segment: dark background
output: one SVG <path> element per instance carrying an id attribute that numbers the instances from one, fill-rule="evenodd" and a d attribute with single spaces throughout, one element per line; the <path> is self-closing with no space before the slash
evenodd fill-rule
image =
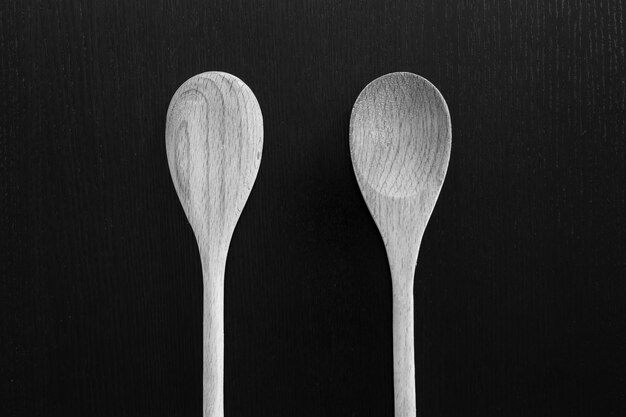
<path id="1" fill-rule="evenodd" d="M 226 272 L 225 409 L 228 416 L 393 416 L 390 274 L 383 243 L 361 197 L 351 166 L 348 141 L 349 114 L 359 91 L 371 80 L 390 71 L 412 71 L 434 82 L 448 102 L 453 126 L 452 152 L 447 178 L 422 243 L 415 281 L 417 402 L 420 416 L 623 416 L 626 410 L 625 109 L 624 3 L 618 0 L 574 1 L 565 0 L 325 1 L 10 1 L 0 5 L 1 88 L 0 213 L 3 241 L 0 288 L 2 354 L 0 415 L 7 416 L 201 416 L 202 395 L 202 273 L 195 240 L 173 187 L 166 160 L 164 134 L 166 110 L 176 87 L 197 73 L 216 69 L 234 74 L 251 86 L 262 108 L 265 128 L 263 157 L 257 181 L 232 239 Z"/>

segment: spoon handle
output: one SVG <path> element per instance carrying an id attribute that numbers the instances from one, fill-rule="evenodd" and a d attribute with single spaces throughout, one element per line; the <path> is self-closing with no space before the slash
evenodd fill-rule
<path id="1" fill-rule="evenodd" d="M 406 259 L 390 258 L 392 278 L 392 286 L 393 342 L 394 382 L 394 395 L 395 417 L 416 417 L 416 410 L 415 372 L 414 357 L 414 314 L 413 285 L 415 266 L 415 262 L 407 262 Z"/>
<path id="2" fill-rule="evenodd" d="M 207 257 L 203 257 L 203 380 L 203 417 L 224 417 L 223 394 L 224 368 L 224 282 L 225 262 L 219 261 L 205 261 Z"/>

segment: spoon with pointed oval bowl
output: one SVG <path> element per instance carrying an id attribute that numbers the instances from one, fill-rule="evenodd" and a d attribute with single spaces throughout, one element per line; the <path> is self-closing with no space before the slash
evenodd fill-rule
<path id="1" fill-rule="evenodd" d="M 392 278 L 394 391 L 395 417 L 416 417 L 414 353 L 414 328 L 413 287 L 415 268 L 422 236 L 443 184 L 449 160 L 451 145 L 451 121 L 446 103 L 439 91 L 425 79 L 409 72 L 399 72 L 385 75 L 373 81 L 362 90 L 353 107 L 350 124 L 350 149 L 354 171 L 364 199 L 385 243 Z"/>
<path id="2" fill-rule="evenodd" d="M 168 164 L 174 185 L 189 222 L 195 234 L 201 259 L 203 274 L 203 417 L 223 417 L 224 337 L 223 313 L 224 309 L 224 275 L 228 249 L 234 229 L 255 181 L 260 164 L 263 142 L 263 127 L 262 116 L 258 102 L 248 86 L 235 76 L 221 72 L 207 72 L 195 76 L 183 83 L 173 96 L 168 110 L 166 126 L 166 144 Z"/>

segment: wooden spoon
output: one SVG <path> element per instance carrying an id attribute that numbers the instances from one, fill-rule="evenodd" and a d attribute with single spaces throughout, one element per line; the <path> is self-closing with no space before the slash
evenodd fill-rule
<path id="1" fill-rule="evenodd" d="M 169 167 L 175 188 L 196 237 L 202 262 L 204 291 L 203 334 L 203 417 L 223 417 L 224 332 L 223 317 L 224 274 L 228 248 L 235 227 L 256 178 L 260 163 L 263 143 L 263 122 L 259 105 L 251 89 L 235 76 L 220 72 L 207 72 L 193 77 L 180 86 L 172 98 L 168 111 L 166 129 L 166 144 Z"/>
<path id="2" fill-rule="evenodd" d="M 416 416 L 415 392 L 413 287 L 415 267 L 421 240 L 442 186 L 448 166 L 451 144 L 451 124 L 447 105 L 438 90 L 426 79 L 411 73 L 399 72 L 385 75 L 375 80 L 365 87 L 355 102 L 350 120 L 350 147 L 353 166 L 361 192 L 384 240 L 391 271 L 393 304 L 393 341 L 395 417 L 412 417 Z"/>

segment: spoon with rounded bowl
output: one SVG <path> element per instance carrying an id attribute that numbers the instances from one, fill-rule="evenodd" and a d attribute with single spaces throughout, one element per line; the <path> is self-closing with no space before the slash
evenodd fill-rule
<path id="1" fill-rule="evenodd" d="M 224 339 L 224 275 L 228 249 L 234 229 L 255 181 L 260 164 L 263 142 L 263 124 L 261 111 L 255 96 L 248 86 L 235 76 L 221 72 L 206 72 L 195 76 L 183 83 L 175 93 L 169 105 L 166 126 L 166 145 L 169 168 L 176 191 L 196 237 L 201 259 L 203 274 L 203 417 L 223 417 Z"/>
<path id="2" fill-rule="evenodd" d="M 354 171 L 364 199 L 385 243 L 392 278 L 394 391 L 395 417 L 416 417 L 414 354 L 414 332 L 413 287 L 415 268 L 422 237 L 443 184 L 448 165 L 451 146 L 451 121 L 446 103 L 439 91 L 425 79 L 409 72 L 398 72 L 385 75 L 373 81 L 362 90 L 353 107 L 350 124 L 350 149 Z"/>

